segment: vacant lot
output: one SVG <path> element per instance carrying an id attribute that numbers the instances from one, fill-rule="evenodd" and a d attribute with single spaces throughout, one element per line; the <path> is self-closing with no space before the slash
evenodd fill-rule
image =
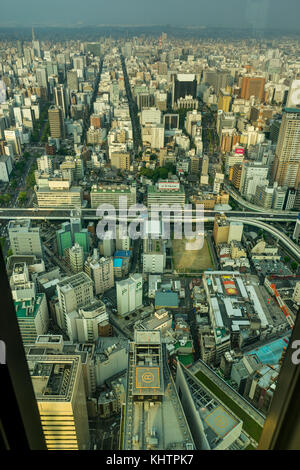
<path id="1" fill-rule="evenodd" d="M 173 259 L 174 269 L 178 272 L 197 272 L 208 269 L 214 267 L 212 261 L 207 241 L 205 238 L 204 244 L 202 249 L 190 249 L 191 242 L 185 239 L 180 240 L 172 240 Z"/>

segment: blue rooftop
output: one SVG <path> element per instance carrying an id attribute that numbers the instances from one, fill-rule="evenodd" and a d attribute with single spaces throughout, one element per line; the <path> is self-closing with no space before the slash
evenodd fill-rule
<path id="1" fill-rule="evenodd" d="M 121 258 L 114 258 L 113 263 L 113 267 L 116 268 L 122 267 L 123 261 L 123 259 Z"/>

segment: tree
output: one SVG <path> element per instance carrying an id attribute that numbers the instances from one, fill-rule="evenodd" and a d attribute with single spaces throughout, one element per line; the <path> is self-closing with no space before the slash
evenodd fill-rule
<path id="1" fill-rule="evenodd" d="M 296 262 L 292 262 L 291 265 L 291 269 L 294 271 L 296 271 L 298 267 L 298 264 Z"/>
<path id="2" fill-rule="evenodd" d="M 36 183 L 35 178 L 34 171 L 33 171 L 27 176 L 26 180 L 26 184 L 27 188 L 32 188 L 34 187 Z"/>
<path id="3" fill-rule="evenodd" d="M 286 264 L 290 262 L 292 260 L 287 256 L 285 256 L 284 259 L 284 261 Z"/>
<path id="4" fill-rule="evenodd" d="M 18 196 L 18 200 L 21 202 L 25 202 L 27 198 L 27 196 L 26 192 L 20 192 Z"/>

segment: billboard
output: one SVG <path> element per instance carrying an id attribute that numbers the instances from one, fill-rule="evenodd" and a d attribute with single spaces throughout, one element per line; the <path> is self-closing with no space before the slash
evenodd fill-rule
<path id="1" fill-rule="evenodd" d="M 235 154 L 242 154 L 242 156 L 245 152 L 245 149 L 241 147 L 239 147 L 235 149 Z"/>

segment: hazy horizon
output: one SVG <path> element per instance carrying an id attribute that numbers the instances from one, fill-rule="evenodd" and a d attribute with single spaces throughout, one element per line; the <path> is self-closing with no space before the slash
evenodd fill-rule
<path id="1" fill-rule="evenodd" d="M 113 0 L 109 2 L 102 0 L 59 0 L 55 0 L 45 3 L 38 0 L 15 0 L 1 5 L 1 12 L 0 27 L 8 27 L 55 26 L 59 27 L 82 26 L 105 26 L 118 27 L 158 26 L 169 25 L 178 27 L 183 26 L 194 26 L 203 27 L 221 26 L 227 28 L 244 28 L 290 30 L 299 30 L 300 4 L 298 0 L 252 0 L 210 0 L 209 4 L 206 0 L 162 0 L 154 0 L 150 2 L 141 0 L 130 0 L 126 2 L 122 0 Z"/>

